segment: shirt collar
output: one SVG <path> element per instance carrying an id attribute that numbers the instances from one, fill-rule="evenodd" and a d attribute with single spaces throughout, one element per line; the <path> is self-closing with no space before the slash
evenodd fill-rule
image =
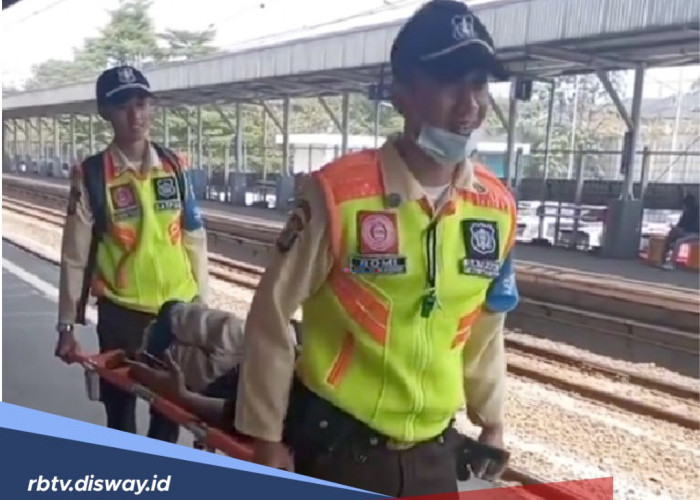
<path id="1" fill-rule="evenodd" d="M 161 164 L 158 154 L 150 143 L 140 164 L 132 161 L 121 151 L 114 141 L 108 146 L 108 151 L 111 156 L 116 173 L 120 173 L 129 170 L 145 173 L 154 168 L 159 168 Z"/>
<path id="2" fill-rule="evenodd" d="M 426 198 L 425 190 L 415 177 L 402 158 L 395 145 L 398 136 L 390 136 L 379 149 L 379 156 L 386 196 L 400 202 L 421 200 Z M 457 191 L 469 191 L 476 190 L 474 183 L 476 183 L 474 172 L 474 165 L 470 159 L 466 159 L 456 169 L 449 187 L 449 194 L 442 199 L 446 201 L 451 200 Z"/>

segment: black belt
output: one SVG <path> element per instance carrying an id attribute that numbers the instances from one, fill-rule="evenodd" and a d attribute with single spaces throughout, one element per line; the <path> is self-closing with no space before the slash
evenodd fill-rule
<path id="1" fill-rule="evenodd" d="M 409 449 L 416 445 L 435 441 L 444 442 L 445 436 L 452 428 L 450 424 L 443 432 L 431 439 L 422 442 L 408 443 L 401 443 L 371 428 L 364 423 L 314 393 L 304 386 L 296 377 L 290 395 L 290 400 L 285 429 L 285 442 L 292 448 L 314 446 L 330 452 L 342 443 L 350 441 L 357 443 L 363 443 L 371 447 L 380 446 L 395 450 L 402 450 Z"/>

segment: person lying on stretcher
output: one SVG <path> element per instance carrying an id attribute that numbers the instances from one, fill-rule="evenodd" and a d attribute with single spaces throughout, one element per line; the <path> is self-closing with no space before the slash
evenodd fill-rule
<path id="1" fill-rule="evenodd" d="M 164 305 L 156 319 L 145 331 L 141 352 L 134 355 L 142 361 L 126 360 L 131 367 L 132 377 L 209 424 L 229 433 L 234 432 L 235 410 L 238 380 L 238 368 L 243 359 L 245 348 L 244 321 L 232 314 L 221 310 L 211 309 L 200 303 L 171 302 Z M 465 436 L 460 436 L 464 442 L 457 452 L 458 477 L 462 480 L 469 479 L 463 472 L 469 470 L 487 471 L 489 461 L 494 462 L 499 470 L 505 467 L 509 455 L 502 450 L 491 448 Z M 289 324 L 289 334 L 298 352 L 302 344 L 302 334 L 299 323 L 293 320 Z M 476 476 L 481 477 L 484 472 L 479 472 Z"/>
<path id="2" fill-rule="evenodd" d="M 141 351 L 136 356 L 137 360 L 128 361 L 132 375 L 136 380 L 201 418 L 208 423 L 227 431 L 232 430 L 238 381 L 238 368 L 244 356 L 244 321 L 229 312 L 210 308 L 201 303 L 169 302 L 162 306 L 158 316 L 145 330 Z M 298 322 L 292 321 L 289 326 L 289 333 L 295 344 L 299 345 Z"/>

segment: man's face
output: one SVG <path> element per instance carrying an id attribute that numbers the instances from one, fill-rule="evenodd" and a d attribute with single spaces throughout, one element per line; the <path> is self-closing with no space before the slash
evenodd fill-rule
<path id="1" fill-rule="evenodd" d="M 111 124 L 114 130 L 115 136 L 124 141 L 135 142 L 143 139 L 147 137 L 150 124 L 152 109 L 151 97 L 142 95 L 134 95 L 120 102 L 112 104 L 106 107 L 104 116 Z"/>
<path id="2" fill-rule="evenodd" d="M 408 132 L 417 135 L 422 125 L 426 124 L 445 129 L 451 132 L 466 135 L 481 126 L 486 116 L 489 104 L 487 83 L 468 78 L 450 83 L 439 82 L 425 74 L 417 73 L 409 84 L 400 86 L 397 90 L 397 103 L 406 121 Z"/>

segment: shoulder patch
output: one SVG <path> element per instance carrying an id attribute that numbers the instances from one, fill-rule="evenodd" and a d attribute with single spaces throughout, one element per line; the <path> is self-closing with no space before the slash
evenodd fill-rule
<path id="1" fill-rule="evenodd" d="M 301 217 L 298 213 L 295 212 L 291 214 L 279 235 L 276 241 L 276 246 L 278 251 L 283 254 L 287 253 L 291 249 L 298 238 L 299 234 L 304 229 L 304 224 Z"/>
<path id="2" fill-rule="evenodd" d="M 71 216 L 75 214 L 77 210 L 77 206 L 81 199 L 81 192 L 78 187 L 73 185 L 70 189 L 68 198 L 67 211 L 67 215 Z"/>

